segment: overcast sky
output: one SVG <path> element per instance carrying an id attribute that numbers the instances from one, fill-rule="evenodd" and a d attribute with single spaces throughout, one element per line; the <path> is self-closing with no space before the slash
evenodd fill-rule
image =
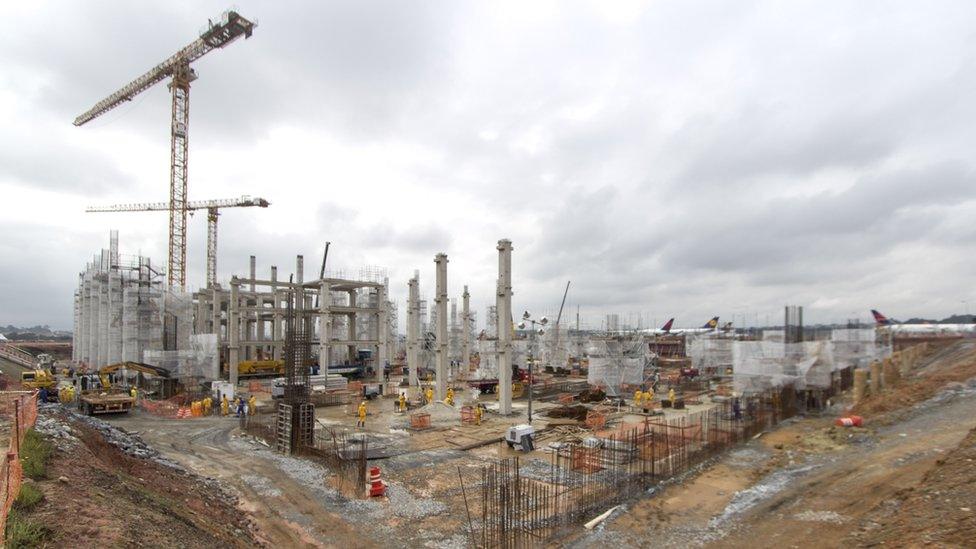
<path id="1" fill-rule="evenodd" d="M 805 305 L 807 322 L 867 319 L 870 306 L 900 318 L 916 315 L 939 317 L 976 308 L 974 245 L 976 241 L 976 2 L 686 2 L 458 2 L 238 2 L 239 13 L 260 23 L 253 36 L 199 59 L 190 98 L 189 196 L 191 200 L 256 195 L 272 201 L 271 208 L 225 210 L 220 219 L 219 277 L 247 273 L 248 255 L 255 254 L 262 273 L 275 263 L 283 277 L 294 271 L 294 255 L 305 254 L 308 278 L 317 274 L 324 241 L 332 241 L 329 266 L 355 272 L 364 264 L 385 266 L 402 313 L 408 277 L 419 268 L 423 293 L 433 299 L 434 254 L 448 253 L 451 298 L 467 283 L 480 319 L 494 296 L 498 238 L 513 240 L 514 309 L 555 313 L 566 281 L 572 279 L 568 307 L 597 328 L 606 312 L 659 324 L 674 315 L 678 326 L 698 325 L 717 314 L 740 325 L 779 321 L 784 303 Z M 84 214 L 87 205 L 168 199 L 170 99 L 164 83 L 81 128 L 71 126 L 74 117 L 194 39 L 223 2 L 2 2 L 0 14 L 0 325 L 45 323 L 70 329 L 77 274 L 118 228 L 123 253 L 145 253 L 162 265 L 166 258 L 166 213 Z M 188 280 L 196 287 L 204 280 L 206 219 L 200 213 L 189 221 Z"/>

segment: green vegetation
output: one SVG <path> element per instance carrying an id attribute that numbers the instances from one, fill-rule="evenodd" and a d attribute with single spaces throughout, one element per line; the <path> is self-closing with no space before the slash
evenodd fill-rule
<path id="1" fill-rule="evenodd" d="M 29 510 L 39 503 L 44 497 L 43 493 L 33 484 L 25 483 L 22 484 L 19 492 L 14 502 L 14 506 L 18 509 L 23 510 Z"/>
<path id="2" fill-rule="evenodd" d="M 47 472 L 46 467 L 54 446 L 34 430 L 30 429 L 25 434 L 24 439 L 21 445 L 20 456 L 24 475 L 31 479 L 38 480 L 46 478 Z"/>
<path id="3" fill-rule="evenodd" d="M 43 524 L 34 520 L 28 518 L 13 508 L 8 516 L 6 527 L 6 541 L 5 546 L 9 549 L 35 547 L 41 546 L 45 540 L 51 533 L 49 528 Z"/>

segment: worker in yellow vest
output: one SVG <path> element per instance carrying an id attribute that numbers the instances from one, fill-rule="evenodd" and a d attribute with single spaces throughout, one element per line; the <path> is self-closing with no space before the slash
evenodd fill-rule
<path id="1" fill-rule="evenodd" d="M 643 393 L 642 392 L 639 388 L 635 390 L 634 397 L 634 406 L 636 407 L 640 407 Z"/>
<path id="2" fill-rule="evenodd" d="M 203 415 L 211 415 L 212 409 L 212 397 L 208 396 L 203 399 Z"/>
<path id="3" fill-rule="evenodd" d="M 130 389 L 130 395 L 133 399 L 137 399 L 138 395 L 137 387 L 133 386 Z"/>
<path id="4" fill-rule="evenodd" d="M 448 405 L 453 406 L 454 404 L 454 393 L 453 388 L 448 387 L 446 396 L 445 401 Z"/>
<path id="5" fill-rule="evenodd" d="M 223 395 L 220 407 L 221 407 L 221 415 L 226 416 L 228 415 L 229 411 L 229 403 L 228 399 L 226 395 Z"/>
<path id="6" fill-rule="evenodd" d="M 361 427 L 364 428 L 366 419 L 367 411 L 367 404 L 364 399 L 360 404 L 358 408 L 358 416 L 357 427 Z"/>
<path id="7" fill-rule="evenodd" d="M 256 412 L 256 396 L 252 394 L 248 400 L 248 415 L 254 415 Z"/>
<path id="8" fill-rule="evenodd" d="M 650 408 L 652 404 L 654 395 L 652 391 L 647 391 L 643 393 L 643 408 Z"/>
<path id="9" fill-rule="evenodd" d="M 407 410 L 407 405 L 405 393 L 401 393 L 399 397 L 399 409 L 401 413 L 406 412 Z"/>
<path id="10" fill-rule="evenodd" d="M 428 387 L 425 391 L 425 395 L 426 403 L 430 403 L 433 402 L 434 393 L 432 388 Z"/>
<path id="11" fill-rule="evenodd" d="M 481 405 L 477 405 L 474 412 L 475 414 L 475 419 L 476 425 L 480 425 L 482 420 L 483 412 Z"/>
<path id="12" fill-rule="evenodd" d="M 675 403 L 676 399 L 676 395 L 675 391 L 673 388 L 669 389 L 668 397 L 670 401 L 671 407 L 674 408 Z"/>

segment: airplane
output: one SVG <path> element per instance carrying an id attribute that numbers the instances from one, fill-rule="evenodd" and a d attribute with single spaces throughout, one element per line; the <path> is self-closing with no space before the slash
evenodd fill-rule
<path id="1" fill-rule="evenodd" d="M 654 329 L 644 330 L 642 333 L 654 335 L 673 335 L 696 334 L 709 333 L 717 331 L 718 327 L 719 316 L 715 316 L 699 328 L 672 328 L 674 322 L 674 318 L 669 319 L 660 329 Z"/>
<path id="2" fill-rule="evenodd" d="M 919 324 L 913 324 L 901 323 L 888 318 L 877 310 L 871 309 L 871 313 L 875 320 L 877 328 L 884 328 L 889 330 L 894 333 L 913 333 L 918 334 L 931 333 L 935 334 L 940 333 L 969 332 L 976 333 L 976 323 L 954 324 L 935 324 L 931 323 Z"/>

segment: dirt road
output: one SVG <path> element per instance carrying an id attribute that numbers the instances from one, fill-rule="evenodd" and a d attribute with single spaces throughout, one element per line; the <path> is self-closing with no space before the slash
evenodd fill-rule
<path id="1" fill-rule="evenodd" d="M 271 546 L 330 546 L 359 547 L 375 546 L 379 542 L 370 537 L 369 533 L 332 513 L 324 506 L 331 501 L 336 502 L 340 496 L 326 487 L 329 472 L 310 462 L 278 455 L 258 444 L 236 437 L 238 422 L 232 418 L 196 418 L 192 420 L 166 420 L 140 412 L 108 420 L 113 424 L 138 433 L 146 441 L 167 457 L 196 472 L 216 479 L 238 491 L 243 509 L 251 515 L 258 527 L 257 535 Z"/>

